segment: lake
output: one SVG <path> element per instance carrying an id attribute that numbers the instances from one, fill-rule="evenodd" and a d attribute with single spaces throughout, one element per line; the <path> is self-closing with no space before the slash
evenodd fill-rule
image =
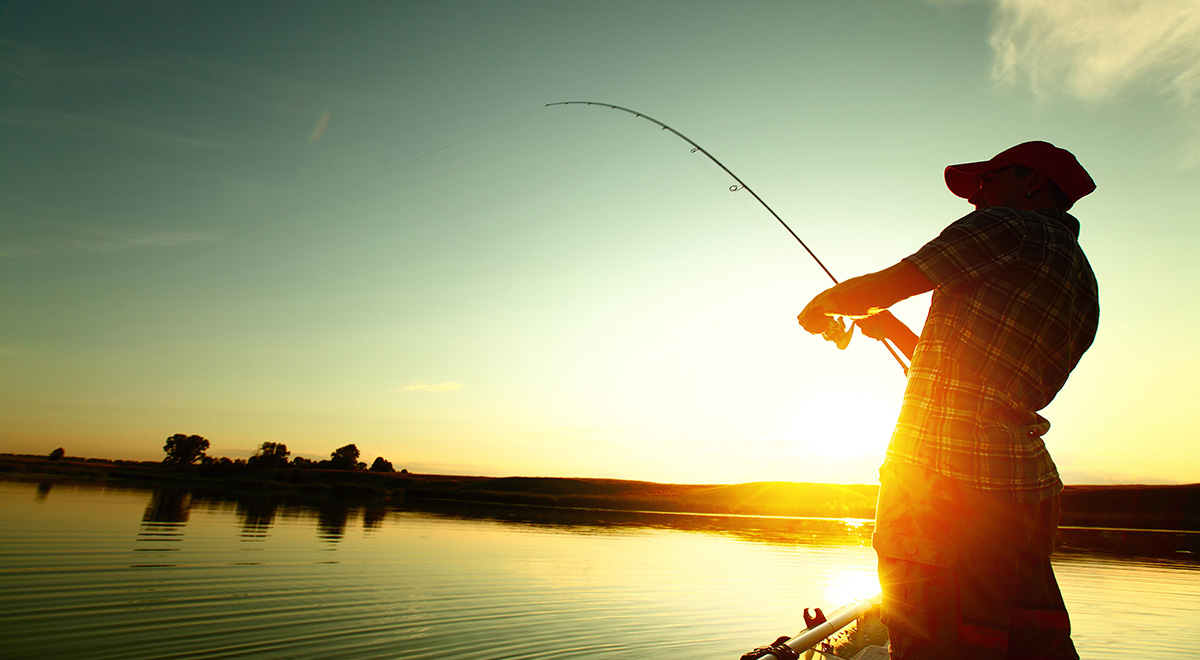
<path id="1" fill-rule="evenodd" d="M 870 521 L 761 518 L 514 509 L 417 510 L 401 506 L 351 506 L 344 503 L 286 504 L 275 498 L 0 480 L 0 657 L 25 659 L 342 658 L 367 659 L 491 659 L 669 657 L 734 660 L 752 647 L 801 630 L 804 607 L 833 608 L 876 593 Z M 1191 656 L 1200 645 L 1200 560 L 1195 533 L 1064 530 L 1064 551 L 1056 557 L 1056 569 L 1072 618 L 1076 645 L 1084 658 L 1132 657 L 1162 659 Z"/>

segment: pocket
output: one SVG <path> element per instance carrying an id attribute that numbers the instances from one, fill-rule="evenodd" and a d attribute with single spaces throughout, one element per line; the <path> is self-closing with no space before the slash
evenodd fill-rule
<path id="1" fill-rule="evenodd" d="M 881 481 L 876 511 L 876 524 L 872 544 L 877 553 L 882 556 L 934 566 L 946 566 L 955 563 L 961 545 L 958 527 L 964 516 L 962 490 L 957 482 L 926 468 L 890 460 L 881 470 Z"/>

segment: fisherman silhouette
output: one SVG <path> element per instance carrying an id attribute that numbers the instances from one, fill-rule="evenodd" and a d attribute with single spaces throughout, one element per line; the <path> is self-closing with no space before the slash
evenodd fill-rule
<path id="1" fill-rule="evenodd" d="M 835 340 L 837 317 L 851 317 L 868 337 L 891 340 L 911 361 L 901 412 L 882 467 L 873 546 L 877 552 L 883 597 L 882 618 L 889 629 L 892 658 L 1048 658 L 1076 660 L 1068 616 L 1049 561 L 1056 526 L 1062 481 L 1042 439 L 1051 426 L 1039 413 L 1056 395 L 1095 337 L 1099 316 L 1097 281 L 1078 242 L 1080 223 L 1066 212 L 1096 185 L 1071 153 L 1046 142 L 1025 142 L 984 161 L 948 166 L 943 175 L 950 190 L 976 207 L 915 253 L 886 269 L 847 280 L 815 296 L 797 318 L 806 330 Z M 930 310 L 919 337 L 885 309 L 902 300 L 932 290 Z"/>

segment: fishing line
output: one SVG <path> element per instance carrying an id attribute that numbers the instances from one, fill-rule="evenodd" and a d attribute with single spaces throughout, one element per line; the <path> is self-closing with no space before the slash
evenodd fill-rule
<path id="1" fill-rule="evenodd" d="M 177 258 L 120 281 L 108 287 L 68 303 L 41 316 L 8 328 L 4 334 L 11 334 L 58 315 L 67 310 L 90 302 L 152 275 L 195 257 L 232 240 L 241 237 L 377 179 L 468 141 L 472 140 L 543 109 L 544 107 L 538 107 L 420 155 L 293 208 L 189 252 Z"/>
<path id="2" fill-rule="evenodd" d="M 745 221 L 752 221 L 765 242 L 773 250 L 776 266 L 783 265 L 791 267 L 796 265 L 795 243 L 789 236 L 780 232 L 778 224 L 770 215 L 762 213 L 762 207 L 752 198 L 747 195 L 730 195 L 740 213 L 730 217 L 728 221 L 743 229 Z M 728 175 L 708 159 L 699 159 L 705 173 L 715 183 L 722 187 L 728 187 Z M 767 269 L 766 261 L 759 265 Z M 807 267 L 806 263 L 802 266 Z"/>
<path id="3" fill-rule="evenodd" d="M 576 105 L 599 106 L 621 111 L 646 120 L 675 135 L 690 145 L 693 153 L 699 152 L 717 165 L 737 183 L 728 187 L 731 192 L 746 191 L 777 220 L 780 225 L 797 241 L 831 280 L 836 284 L 840 282 L 809 247 L 787 223 L 755 192 L 739 177 L 713 155 L 691 139 L 670 126 L 643 113 L 624 107 L 601 102 L 587 101 L 566 101 L 546 104 L 546 107 L 561 105 Z M 879 340 L 896 360 L 907 375 L 908 367 L 892 345 L 886 340 Z"/>

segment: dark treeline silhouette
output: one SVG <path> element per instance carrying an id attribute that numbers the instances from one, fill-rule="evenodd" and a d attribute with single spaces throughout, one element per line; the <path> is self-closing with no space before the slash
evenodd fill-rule
<path id="1" fill-rule="evenodd" d="M 247 461 L 247 467 L 264 468 L 272 468 L 285 467 L 288 465 L 290 452 L 284 443 L 264 442 Z"/>
<path id="2" fill-rule="evenodd" d="M 167 439 L 164 448 L 165 456 L 163 463 L 184 466 L 193 464 L 203 459 L 210 444 L 208 440 L 198 435 L 175 434 Z"/>
<path id="3" fill-rule="evenodd" d="M 193 472 L 201 476 L 230 476 L 267 470 L 300 469 L 321 469 L 328 470 L 361 471 L 368 469 L 366 463 L 359 461 L 360 451 L 353 443 L 335 449 L 327 460 L 314 461 L 300 456 L 289 459 L 291 453 L 284 443 L 263 442 L 249 459 L 207 456 L 210 441 L 201 436 L 178 433 L 167 438 L 164 448 L 165 456 L 162 463 Z M 368 470 L 372 472 L 392 473 L 396 472 L 391 462 L 381 456 L 376 459 Z M 64 450 L 60 448 L 51 454 L 50 459 L 55 460 L 62 458 Z M 400 470 L 401 474 L 407 474 L 407 470 Z"/>
<path id="4" fill-rule="evenodd" d="M 193 464 L 87 458 L 0 454 L 0 479 L 37 480 L 41 498 L 48 496 L 54 483 L 71 482 L 122 483 L 139 487 L 159 485 L 226 493 L 284 497 L 309 504 L 327 498 L 346 500 L 361 505 L 412 506 L 499 506 L 504 508 L 585 509 L 616 511 L 640 511 L 872 519 L 878 486 L 779 482 L 732 484 L 672 484 L 588 478 L 458 476 L 387 471 L 387 459 L 377 458 L 369 470 L 355 459 L 351 469 L 336 469 L 333 457 L 337 455 L 347 462 L 356 455 L 350 444 L 332 453 L 330 460 L 314 461 L 292 457 L 281 443 L 264 443 L 250 460 L 203 457 Z M 1200 484 L 1180 485 L 1068 485 L 1062 496 L 1062 526 L 1115 530 L 1200 530 Z M 246 521 L 249 533 L 269 527 L 274 520 L 270 503 L 246 506 Z M 1130 539 L 1141 539 L 1135 534 L 1125 534 Z"/>

